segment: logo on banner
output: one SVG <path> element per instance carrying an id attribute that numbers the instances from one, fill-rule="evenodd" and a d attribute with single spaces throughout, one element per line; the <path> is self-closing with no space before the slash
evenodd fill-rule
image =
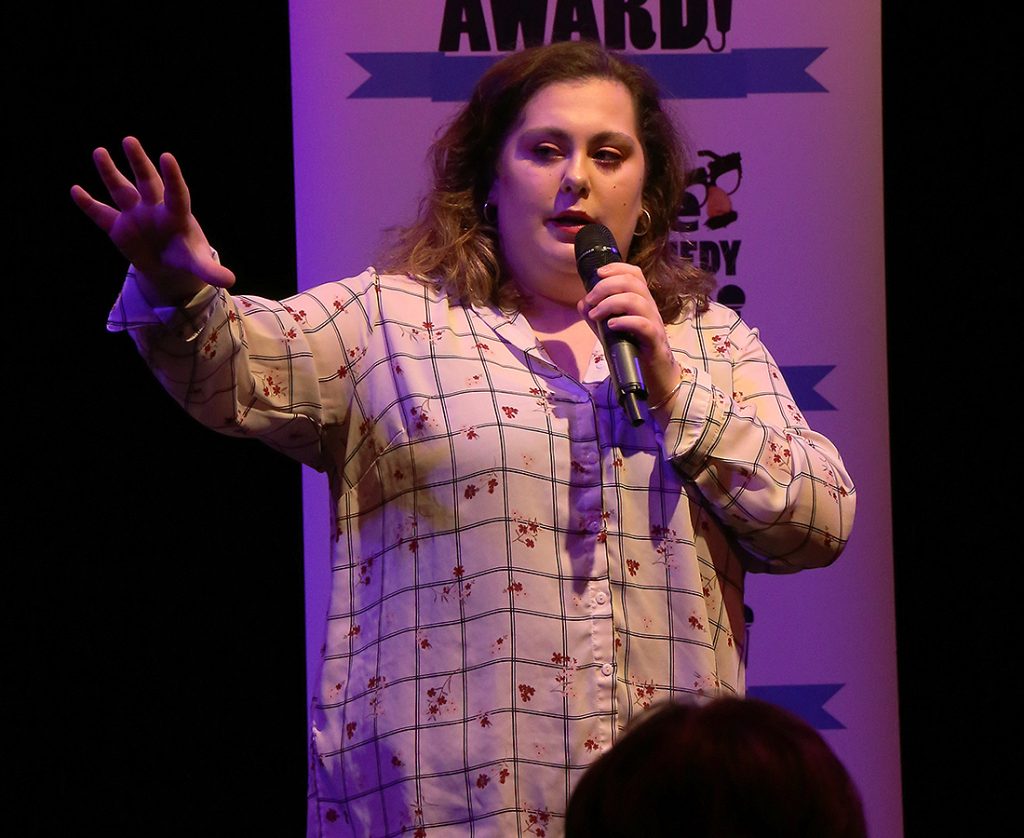
<path id="1" fill-rule="evenodd" d="M 722 154 L 707 149 L 698 151 L 698 158 L 707 158 L 704 164 L 688 172 L 688 187 L 672 231 L 681 235 L 672 237 L 673 246 L 679 254 L 698 263 L 707 271 L 718 274 L 722 272 L 727 276 L 734 276 L 741 243 L 739 239 L 732 240 L 723 238 L 694 241 L 691 235 L 699 231 L 701 215 L 705 216 L 703 226 L 712 231 L 720 231 L 738 219 L 738 213 L 733 204 L 732 197 L 738 190 L 742 179 L 742 161 L 739 151 Z"/>
<path id="2" fill-rule="evenodd" d="M 739 151 L 720 154 L 708 148 L 697 152 L 703 164 L 688 172 L 688 183 L 683 202 L 673 227 L 671 242 L 679 254 L 695 262 L 718 277 L 735 278 L 742 241 L 739 237 L 730 237 L 722 232 L 740 218 L 733 199 L 742 182 L 742 158 Z M 816 386 L 834 369 L 834 365 L 796 365 L 781 367 L 796 403 L 805 411 L 833 411 L 837 408 L 816 390 Z M 747 295 L 738 284 L 727 281 L 719 286 L 715 300 L 741 314 Z M 697 237 L 702 227 L 719 237 Z"/>

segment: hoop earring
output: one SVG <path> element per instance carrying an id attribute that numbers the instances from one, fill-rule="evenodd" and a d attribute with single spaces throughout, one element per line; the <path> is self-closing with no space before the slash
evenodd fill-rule
<path id="1" fill-rule="evenodd" d="M 650 212 L 646 209 L 642 207 L 641 214 L 646 217 L 647 223 L 643 230 L 637 229 L 634 230 L 634 237 L 641 237 L 645 235 L 650 231 L 653 221 Z"/>
<path id="2" fill-rule="evenodd" d="M 497 206 L 486 199 L 481 210 L 481 215 L 485 223 L 489 224 L 491 226 L 496 226 L 497 220 Z"/>

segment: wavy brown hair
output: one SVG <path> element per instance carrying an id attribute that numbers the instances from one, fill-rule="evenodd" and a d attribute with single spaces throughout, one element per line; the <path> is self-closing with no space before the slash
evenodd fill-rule
<path id="1" fill-rule="evenodd" d="M 713 278 L 673 251 L 668 238 L 686 189 L 687 151 L 668 114 L 663 110 L 656 82 L 643 68 L 612 54 L 593 41 L 557 43 L 516 52 L 495 63 L 480 78 L 467 105 L 450 121 L 430 149 L 434 184 L 421 202 L 419 217 L 413 224 L 397 230 L 381 262 L 386 271 L 408 274 L 428 284 L 441 286 L 449 295 L 470 304 L 492 302 L 507 310 L 518 307 L 518 291 L 503 273 L 496 227 L 484 217 L 483 206 L 495 177 L 497 161 L 506 138 L 528 101 L 546 85 L 593 78 L 614 80 L 624 85 L 632 96 L 646 166 L 642 205 L 652 216 L 648 230 L 633 239 L 627 259 L 642 269 L 664 321 L 676 321 L 691 300 L 698 312 L 706 309 Z"/>

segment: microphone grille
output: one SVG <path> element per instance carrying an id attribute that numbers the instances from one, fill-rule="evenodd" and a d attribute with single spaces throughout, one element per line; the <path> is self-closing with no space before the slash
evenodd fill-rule
<path id="1" fill-rule="evenodd" d="M 606 226 L 598 223 L 593 223 L 582 226 L 574 240 L 575 255 L 578 269 L 582 276 L 589 276 L 601 266 L 613 262 L 622 261 L 621 255 L 611 232 Z"/>

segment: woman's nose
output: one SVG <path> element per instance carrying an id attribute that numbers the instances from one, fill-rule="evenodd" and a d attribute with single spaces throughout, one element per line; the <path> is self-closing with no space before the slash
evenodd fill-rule
<path id="1" fill-rule="evenodd" d="M 561 187 L 561 191 L 583 197 L 589 196 L 590 186 L 584 160 L 573 157 L 567 159 Z"/>

